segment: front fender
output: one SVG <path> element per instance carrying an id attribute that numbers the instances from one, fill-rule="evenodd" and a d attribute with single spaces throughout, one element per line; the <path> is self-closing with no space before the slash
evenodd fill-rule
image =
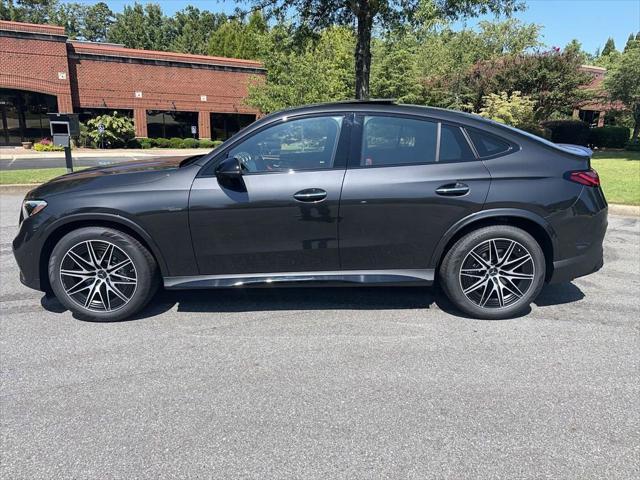
<path id="1" fill-rule="evenodd" d="M 56 233 L 72 224 L 88 224 L 92 222 L 98 223 L 119 225 L 136 233 L 150 249 L 156 260 L 163 276 L 169 276 L 167 265 L 159 247 L 153 239 L 143 227 L 130 218 L 125 216 L 114 213 L 98 212 L 93 212 L 89 213 L 77 213 L 60 217 L 47 227 L 48 234 L 45 242 L 56 236 Z"/>

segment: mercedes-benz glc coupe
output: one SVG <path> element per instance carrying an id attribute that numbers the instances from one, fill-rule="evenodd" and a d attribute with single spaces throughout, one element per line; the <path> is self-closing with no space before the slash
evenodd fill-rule
<path id="1" fill-rule="evenodd" d="M 265 116 L 207 154 L 186 159 L 163 159 L 92 168 L 59 177 L 28 192 L 23 204 L 19 232 L 13 246 L 24 285 L 55 294 L 62 304 L 80 317 L 103 321 L 125 319 L 144 307 L 160 285 L 169 290 L 319 283 L 342 285 L 430 285 L 437 281 L 455 306 L 472 317 L 492 320 L 522 314 L 547 282 L 565 282 L 596 271 L 603 265 L 603 240 L 607 224 L 607 206 L 596 172 L 590 168 L 590 152 L 587 148 L 554 144 L 516 129 L 461 112 L 396 104 L 390 100 L 325 104 L 296 108 Z"/>

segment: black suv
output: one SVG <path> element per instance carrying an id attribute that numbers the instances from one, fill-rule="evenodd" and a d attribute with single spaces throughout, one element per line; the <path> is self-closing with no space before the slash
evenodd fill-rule
<path id="1" fill-rule="evenodd" d="M 32 288 L 53 292 L 64 306 L 82 317 L 98 320 L 120 320 L 143 308 L 161 282 L 168 289 L 210 288 L 312 282 L 377 285 L 440 283 L 451 301 L 461 310 L 474 317 L 492 319 L 516 315 L 526 309 L 546 282 L 563 282 L 597 271 L 603 264 L 602 244 L 607 224 L 607 206 L 596 172 L 590 169 L 590 150 L 581 147 L 557 145 L 529 134 L 470 114 L 432 108 L 398 105 L 388 100 L 315 105 L 287 110 L 264 117 L 205 156 L 126 163 L 64 175 L 32 190 L 24 199 L 19 232 L 13 244 L 23 283 Z"/>

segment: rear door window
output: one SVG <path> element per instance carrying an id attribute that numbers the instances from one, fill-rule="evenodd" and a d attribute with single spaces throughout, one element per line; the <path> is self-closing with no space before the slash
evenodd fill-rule
<path id="1" fill-rule="evenodd" d="M 429 121 L 393 116 L 364 116 L 362 145 L 360 163 L 361 167 L 393 166 L 400 165 L 432 163 L 436 161 L 436 155 L 437 123 Z"/>
<path id="2" fill-rule="evenodd" d="M 442 124 L 441 129 L 439 157 L 439 162 L 446 163 L 469 161 L 475 160 L 475 156 L 472 151 L 470 146 L 462 131 L 459 127 Z"/>

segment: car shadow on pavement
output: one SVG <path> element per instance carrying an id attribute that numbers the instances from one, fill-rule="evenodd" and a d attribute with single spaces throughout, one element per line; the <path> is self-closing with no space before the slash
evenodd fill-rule
<path id="1" fill-rule="evenodd" d="M 384 310 L 437 308 L 451 315 L 472 319 L 455 308 L 437 285 L 432 287 L 324 287 L 320 286 L 296 288 L 276 287 L 234 289 L 190 290 L 159 290 L 146 308 L 125 321 L 139 320 L 160 315 L 172 309 L 177 305 L 177 312 L 208 313 L 299 310 Z M 575 284 L 560 284 L 558 285 L 546 285 L 535 302 L 538 307 L 569 303 L 581 300 L 585 296 Z M 66 310 L 53 296 L 43 296 L 41 302 L 43 308 L 54 313 L 61 313 Z M 510 319 L 524 317 L 530 312 L 529 308 L 525 312 Z"/>

